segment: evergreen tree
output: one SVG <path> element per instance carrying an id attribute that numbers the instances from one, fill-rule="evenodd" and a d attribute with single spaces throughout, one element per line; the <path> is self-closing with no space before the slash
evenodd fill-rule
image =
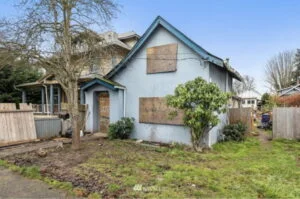
<path id="1" fill-rule="evenodd" d="M 300 78 L 300 49 L 297 49 L 297 51 L 295 55 L 294 66 L 295 64 L 294 78 L 293 78 L 296 84 L 298 78 Z"/>
<path id="2" fill-rule="evenodd" d="M 0 71 L 0 103 L 20 103 L 21 101 L 21 93 L 15 86 L 19 84 L 29 82 L 33 82 L 40 78 L 41 74 L 38 70 L 32 67 L 18 66 L 12 66 L 8 65 L 3 67 Z M 28 102 L 35 103 L 39 103 L 40 97 L 40 92 L 41 91 L 32 89 L 28 91 L 27 90 L 28 96 Z"/>

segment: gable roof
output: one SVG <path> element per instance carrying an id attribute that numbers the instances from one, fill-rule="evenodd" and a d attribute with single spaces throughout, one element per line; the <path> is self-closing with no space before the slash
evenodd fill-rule
<path id="1" fill-rule="evenodd" d="M 277 91 L 282 93 L 278 96 L 282 96 L 290 94 L 288 93 L 292 91 L 293 91 L 293 90 L 297 92 L 297 90 L 300 94 L 300 84 L 297 84 L 297 85 L 289 87 L 288 87 Z"/>
<path id="2" fill-rule="evenodd" d="M 238 93 L 238 97 L 245 99 L 250 98 L 255 98 L 260 100 L 262 95 L 257 91 L 255 90 L 248 90 L 243 92 L 239 94 Z"/>
<path id="3" fill-rule="evenodd" d="M 169 23 L 164 19 L 160 16 L 158 16 L 153 22 L 143 35 L 127 55 L 124 59 L 109 72 L 105 77 L 110 78 L 120 71 L 119 70 L 125 67 L 126 65 L 139 50 L 145 43 L 152 34 L 156 29 L 157 27 L 162 26 L 182 42 L 197 53 L 202 58 L 220 67 L 224 67 L 226 69 L 236 78 L 241 81 L 240 75 L 234 70 L 229 70 L 225 65 L 223 59 L 220 58 L 210 53 L 197 44 L 180 31 Z"/>
<path id="4" fill-rule="evenodd" d="M 131 31 L 127 32 L 118 34 L 118 39 L 123 40 L 133 38 L 138 38 L 139 40 L 140 37 L 137 33 L 133 31 Z"/>

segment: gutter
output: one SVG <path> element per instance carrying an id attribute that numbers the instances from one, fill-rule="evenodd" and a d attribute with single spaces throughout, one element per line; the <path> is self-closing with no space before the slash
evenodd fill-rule
<path id="1" fill-rule="evenodd" d="M 114 86 L 114 88 L 123 90 L 123 117 L 126 117 L 126 88 L 118 86 Z"/>

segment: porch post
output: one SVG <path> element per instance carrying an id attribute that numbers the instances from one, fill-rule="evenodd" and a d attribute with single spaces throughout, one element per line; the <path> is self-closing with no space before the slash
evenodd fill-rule
<path id="1" fill-rule="evenodd" d="M 24 90 L 22 90 L 22 103 L 26 103 L 26 91 Z"/>
<path id="2" fill-rule="evenodd" d="M 84 96 L 85 98 L 84 93 L 84 89 L 83 91 L 81 87 L 80 92 L 80 104 L 85 104 L 85 101 Z"/>
<path id="3" fill-rule="evenodd" d="M 50 87 L 50 113 L 53 114 L 54 110 L 54 101 L 53 88 L 53 84 L 51 84 Z"/>
<path id="4" fill-rule="evenodd" d="M 57 94 L 58 98 L 58 112 L 62 111 L 61 110 L 61 91 L 60 84 L 57 88 L 57 92 L 58 96 Z"/>
<path id="5" fill-rule="evenodd" d="M 43 86 L 41 89 L 41 109 L 43 114 L 45 111 L 45 106 L 44 108 L 45 102 L 45 95 L 44 91 L 45 93 Z"/>

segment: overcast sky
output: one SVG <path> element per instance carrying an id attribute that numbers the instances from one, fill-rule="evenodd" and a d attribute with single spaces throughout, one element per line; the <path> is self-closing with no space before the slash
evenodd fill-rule
<path id="1" fill-rule="evenodd" d="M 207 1 L 197 0 L 118 0 L 122 7 L 117 19 L 113 20 L 113 29 L 118 32 L 135 31 L 142 35 L 157 15 L 160 15 L 185 34 L 201 46 L 210 52 L 222 58 L 230 57 L 231 65 L 243 75 L 247 74 L 255 78 L 258 91 L 263 92 L 267 90 L 265 80 L 264 68 L 268 60 L 279 52 L 286 50 L 293 50 L 300 47 L 300 0 L 271 0 L 267 1 L 261 0 L 214 0 Z M 0 0 L 0 17 L 17 15 L 18 11 L 13 8 L 12 1 Z"/>

